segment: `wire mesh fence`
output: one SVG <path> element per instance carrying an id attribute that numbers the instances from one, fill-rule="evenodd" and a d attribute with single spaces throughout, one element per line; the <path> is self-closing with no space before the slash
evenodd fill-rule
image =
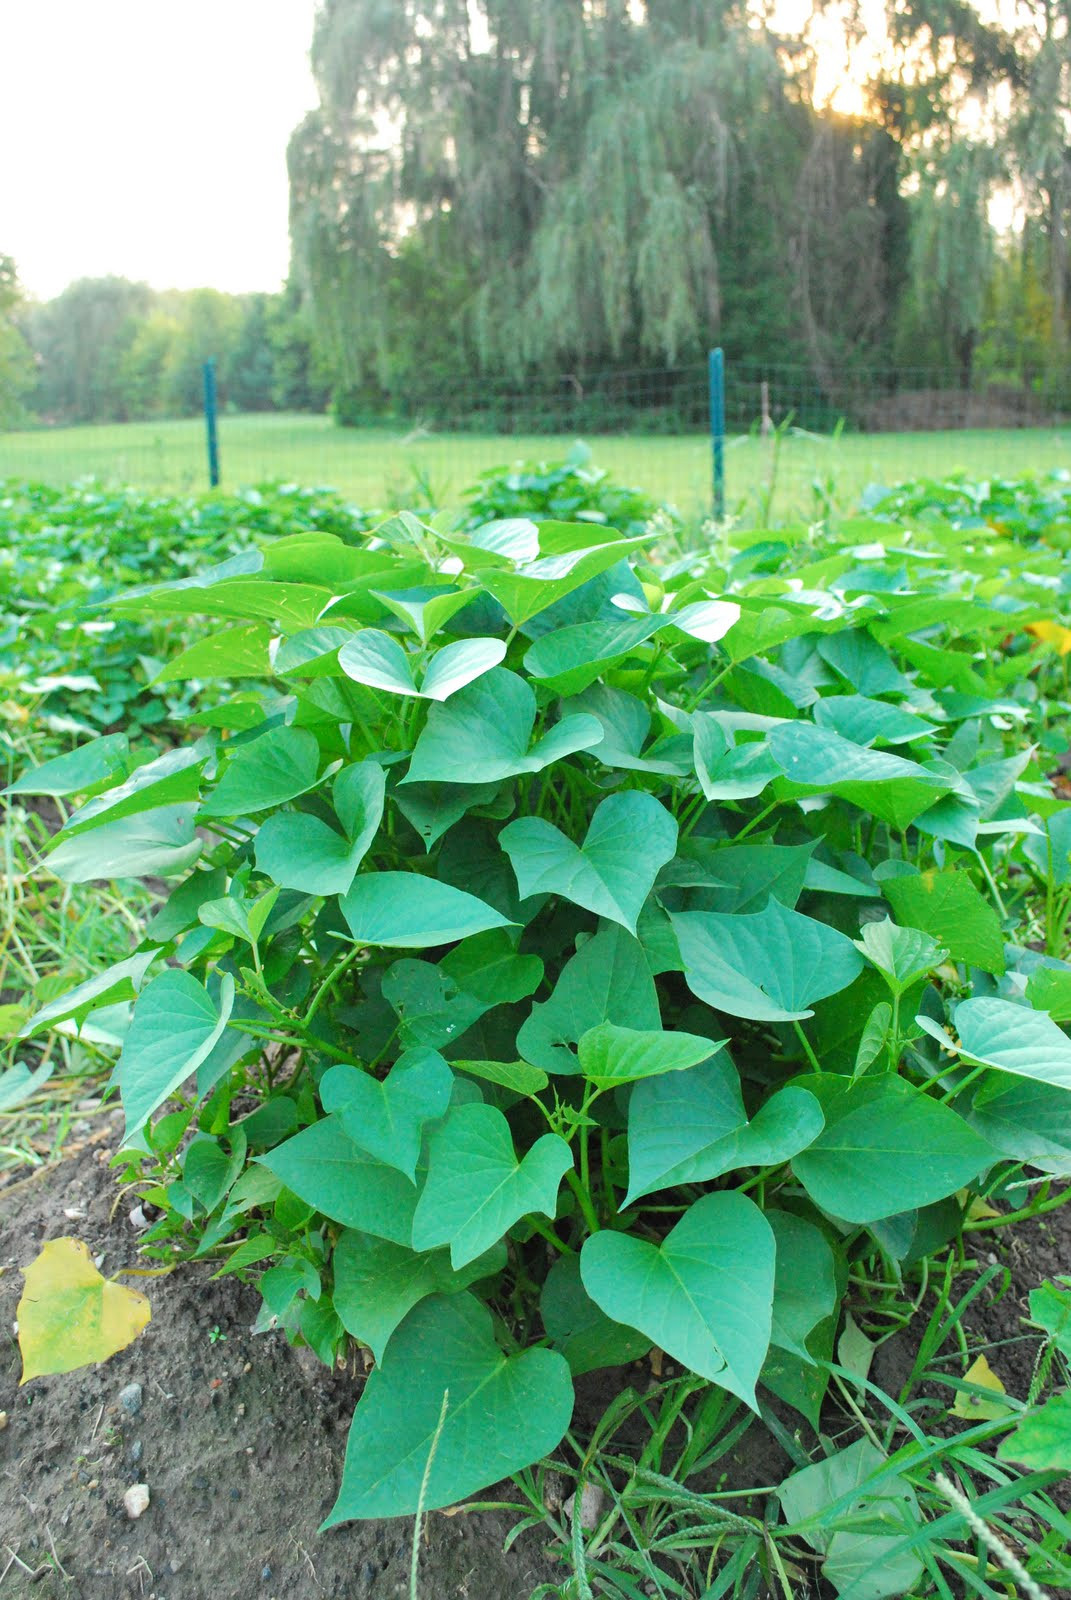
<path id="1" fill-rule="evenodd" d="M 235 488 L 272 480 L 335 486 L 364 509 L 402 504 L 455 504 L 481 474 L 522 461 L 560 461 L 580 438 L 587 442 L 598 467 L 691 515 L 710 509 L 711 495 L 708 374 L 705 363 L 671 368 L 554 375 L 524 383 L 468 375 L 449 385 L 409 386 L 386 411 L 370 407 L 347 428 L 320 414 L 220 414 L 219 435 L 223 487 Z M 804 514 L 831 495 L 849 505 L 868 484 L 961 471 L 977 476 L 1071 467 L 1071 430 L 1059 396 L 1023 383 L 956 382 L 956 375 L 927 369 L 851 369 L 818 374 L 799 366 L 754 363 L 726 361 L 726 485 L 730 511 L 777 497 L 783 514 Z M 190 418 L 71 427 L 42 427 L 0 434 L 0 477 L 35 478 L 57 484 L 88 477 L 160 491 L 190 491 L 208 486 L 204 421 Z"/>

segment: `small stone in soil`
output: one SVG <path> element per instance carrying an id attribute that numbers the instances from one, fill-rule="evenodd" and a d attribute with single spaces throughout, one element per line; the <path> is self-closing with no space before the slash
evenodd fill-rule
<path id="1" fill-rule="evenodd" d="M 136 1465 L 140 1462 L 143 1452 L 143 1446 L 141 1440 L 134 1440 L 127 1453 L 127 1458 L 130 1465 Z"/>
<path id="2" fill-rule="evenodd" d="M 143 1392 L 141 1384 L 137 1382 L 131 1382 L 120 1391 L 119 1402 L 122 1408 L 131 1416 L 137 1415 L 142 1410 Z"/>
<path id="3" fill-rule="evenodd" d="M 138 1519 L 149 1506 L 150 1498 L 148 1486 L 144 1484 L 135 1484 L 126 1490 L 123 1497 L 123 1503 L 127 1516 L 132 1520 Z"/>
<path id="4" fill-rule="evenodd" d="M 261 1581 L 268 1582 L 272 1576 L 272 1569 L 270 1565 L 266 1565 L 262 1568 L 261 1575 Z"/>

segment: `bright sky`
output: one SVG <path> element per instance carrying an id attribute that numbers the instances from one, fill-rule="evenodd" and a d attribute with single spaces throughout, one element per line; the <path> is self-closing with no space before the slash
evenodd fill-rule
<path id="1" fill-rule="evenodd" d="M 14 255 L 24 287 L 40 298 L 49 298 L 75 277 L 113 273 L 167 287 L 213 286 L 232 291 L 278 289 L 288 266 L 286 146 L 289 134 L 317 100 L 307 62 L 316 0 L 0 0 L 0 253 Z"/>

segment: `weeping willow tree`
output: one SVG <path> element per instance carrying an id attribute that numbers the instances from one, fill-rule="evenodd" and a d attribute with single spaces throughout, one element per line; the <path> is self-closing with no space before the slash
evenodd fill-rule
<path id="1" fill-rule="evenodd" d="M 888 318 L 882 176 L 858 130 L 817 118 L 783 41 L 755 23 L 745 6 L 713 0 L 356 0 L 323 0 L 311 53 L 321 103 L 295 133 L 289 150 L 295 264 L 306 282 L 320 336 L 344 388 L 375 382 L 388 390 L 410 371 L 522 373 L 677 363 L 696 359 L 712 340 L 780 360 L 881 337 Z"/>
<path id="2" fill-rule="evenodd" d="M 1004 170 L 997 150 L 991 144 L 951 138 L 939 148 L 929 150 L 918 171 L 918 186 L 912 205 L 910 292 L 904 318 L 903 350 L 913 352 L 916 364 L 955 368 L 964 387 L 970 385 L 975 352 L 985 322 L 996 257 L 996 235 L 988 217 L 994 187 Z"/>
<path id="3" fill-rule="evenodd" d="M 980 301 L 995 242 L 984 216 L 998 172 L 1024 216 L 1023 248 L 1029 244 L 1031 277 L 1035 242 L 1041 240 L 1049 298 L 1046 319 L 1055 359 L 1067 363 L 1071 315 L 1071 0 L 1019 0 L 1015 7 L 995 7 L 980 0 L 888 0 L 890 35 L 897 49 L 896 70 L 881 90 L 920 179 L 915 246 L 916 284 L 921 283 L 919 265 L 932 264 L 932 282 L 944 290 L 945 321 L 951 297 L 960 340 L 970 340 L 980 314 Z"/>

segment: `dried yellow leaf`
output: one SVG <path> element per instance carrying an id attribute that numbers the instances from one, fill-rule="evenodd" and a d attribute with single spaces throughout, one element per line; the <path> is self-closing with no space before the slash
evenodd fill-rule
<path id="1" fill-rule="evenodd" d="M 1006 1402 L 1001 1399 L 988 1400 L 984 1397 L 959 1391 L 950 1414 L 958 1418 L 974 1421 L 996 1420 L 1006 1415 L 1009 1408 Z M 990 1366 L 984 1355 L 980 1355 L 971 1365 L 964 1376 L 966 1382 L 993 1392 L 994 1396 L 1005 1396 L 1005 1385 Z"/>
<path id="2" fill-rule="evenodd" d="M 105 1279 L 94 1266 L 84 1242 L 66 1237 L 46 1242 L 37 1258 L 25 1269 L 23 1294 L 17 1307 L 18 1337 L 23 1360 L 22 1384 L 37 1376 L 58 1374 L 104 1361 L 131 1343 L 150 1320 L 150 1306 L 144 1295 Z"/>

